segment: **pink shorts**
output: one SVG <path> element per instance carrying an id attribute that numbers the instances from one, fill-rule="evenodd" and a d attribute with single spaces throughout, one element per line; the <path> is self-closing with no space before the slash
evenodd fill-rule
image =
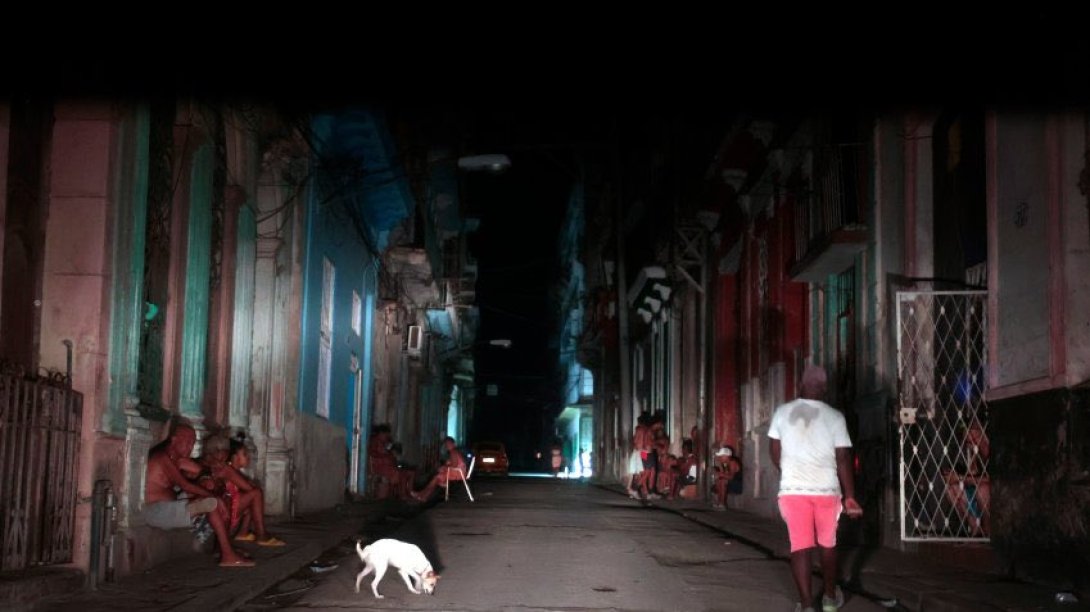
<path id="1" fill-rule="evenodd" d="M 816 545 L 826 548 L 834 548 L 836 544 L 837 523 L 842 510 L 842 504 L 839 496 L 784 495 L 779 497 L 778 502 L 781 515 L 788 527 L 791 552 L 812 548 Z"/>

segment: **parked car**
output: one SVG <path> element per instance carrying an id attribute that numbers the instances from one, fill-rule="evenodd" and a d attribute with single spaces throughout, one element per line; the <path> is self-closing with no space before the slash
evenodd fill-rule
<path id="1" fill-rule="evenodd" d="M 473 454 L 476 458 L 476 463 L 474 468 L 475 472 L 498 474 L 507 475 L 509 467 L 508 458 L 504 444 L 499 442 L 482 442 L 475 445 L 473 450 Z"/>

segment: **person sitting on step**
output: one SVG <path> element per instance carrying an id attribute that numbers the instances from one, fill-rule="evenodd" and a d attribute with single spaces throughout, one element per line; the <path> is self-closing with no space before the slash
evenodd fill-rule
<path id="1" fill-rule="evenodd" d="M 245 441 L 245 434 L 240 432 L 237 436 L 230 438 L 225 451 L 216 450 L 209 459 L 211 475 L 222 489 L 229 515 L 227 521 L 231 532 L 235 534 L 235 541 L 253 541 L 262 546 L 273 547 L 285 546 L 285 542 L 267 533 L 264 518 L 264 495 L 261 487 L 242 472 L 251 462 L 250 452 Z"/>
<path id="2" fill-rule="evenodd" d="M 221 567 L 253 567 L 255 562 L 245 558 L 231 546 L 229 532 L 222 513 L 219 509 L 221 503 L 212 493 L 189 478 L 183 472 L 195 475 L 201 471 L 200 465 L 189 457 L 196 442 L 196 431 L 188 424 L 178 423 L 168 439 L 153 448 L 149 455 L 146 479 L 143 515 L 148 525 L 162 529 L 191 528 L 199 524 L 210 526 L 219 545 Z"/>

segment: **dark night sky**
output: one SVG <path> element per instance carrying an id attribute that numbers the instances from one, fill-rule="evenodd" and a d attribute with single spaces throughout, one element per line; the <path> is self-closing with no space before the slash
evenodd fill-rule
<path id="1" fill-rule="evenodd" d="M 550 306 L 549 292 L 558 275 L 558 230 L 569 188 L 565 181 L 528 155 L 512 157 L 512 167 L 500 176 L 475 176 L 467 182 L 466 196 L 475 199 L 483 222 L 472 244 L 481 270 L 476 291 L 481 320 L 478 339 L 485 343 L 494 339 L 511 339 L 512 345 L 508 350 L 484 344 L 477 352 L 477 377 L 479 385 L 496 384 L 500 393 L 497 397 L 480 396 L 477 429 L 480 438 L 500 438 L 514 445 L 516 437 L 533 436 L 537 418 L 549 398 L 547 385 L 556 359 L 555 347 L 550 349 L 551 336 L 555 334 L 555 314 Z"/>
<path id="2" fill-rule="evenodd" d="M 462 195 L 473 214 L 482 219 L 479 231 L 471 238 L 471 248 L 478 261 L 477 301 L 481 320 L 477 353 L 478 408 L 471 436 L 475 440 L 497 439 L 507 444 L 513 460 L 531 454 L 542 441 L 543 429 L 552 425 L 545 415 L 558 398 L 553 377 L 557 358 L 557 319 L 550 293 L 560 273 L 558 249 L 559 229 L 572 186 L 570 156 L 562 147 L 576 141 L 579 119 L 555 117 L 542 121 L 537 113 L 528 112 L 476 118 L 467 145 L 473 153 L 507 153 L 513 164 L 503 174 L 473 173 L 464 175 Z M 493 339 L 510 339 L 513 345 L 507 349 L 487 345 Z M 488 384 L 496 384 L 499 395 L 491 398 L 484 393 Z M 560 150 L 536 148 L 545 145 L 562 145 Z"/>

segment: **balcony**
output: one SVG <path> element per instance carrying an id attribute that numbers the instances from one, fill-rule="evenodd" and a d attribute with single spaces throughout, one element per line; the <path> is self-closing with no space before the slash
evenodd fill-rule
<path id="1" fill-rule="evenodd" d="M 813 190 L 798 199 L 794 213 L 795 245 L 795 262 L 790 271 L 791 280 L 802 282 L 824 282 L 828 275 L 838 273 L 854 264 L 856 256 L 865 249 L 868 238 L 866 223 L 868 165 L 869 160 L 864 149 L 844 147 L 833 147 L 815 156 Z"/>
<path id="2" fill-rule="evenodd" d="M 428 253 L 425 249 L 405 246 L 398 246 L 388 249 L 386 257 L 386 263 L 391 273 L 397 277 L 397 283 L 401 290 L 416 304 L 428 304 L 437 302 L 440 298 L 439 288 L 433 277 L 433 270 Z"/>

